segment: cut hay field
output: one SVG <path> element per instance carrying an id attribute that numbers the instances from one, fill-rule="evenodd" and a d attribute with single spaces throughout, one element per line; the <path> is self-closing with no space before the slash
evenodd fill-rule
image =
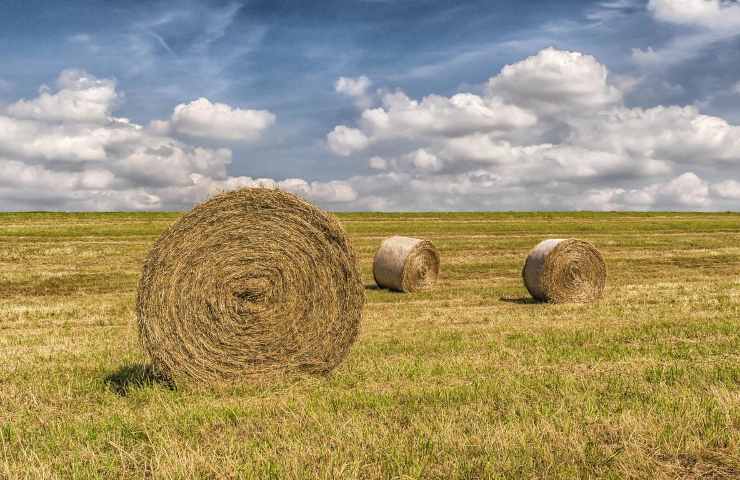
<path id="1" fill-rule="evenodd" d="M 740 214 L 530 213 L 340 214 L 360 256 L 367 297 L 362 333 L 347 359 L 330 378 L 292 377 L 239 386 L 170 388 L 149 375 L 135 333 L 134 296 L 143 259 L 159 233 L 175 220 L 178 214 L 37 214 L 0 214 L 0 478 L 595 478 L 740 478 Z M 528 250 L 546 237 L 576 237 L 594 242 L 607 260 L 609 275 L 606 298 L 594 305 L 545 305 L 530 301 L 519 274 Z M 394 233 L 432 239 L 442 255 L 442 278 L 434 291 L 406 295 L 374 289 L 371 270 L 372 255 L 382 239 Z"/>

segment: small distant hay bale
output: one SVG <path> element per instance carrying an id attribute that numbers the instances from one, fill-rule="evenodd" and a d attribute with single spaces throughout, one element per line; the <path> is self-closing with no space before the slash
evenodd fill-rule
<path id="1" fill-rule="evenodd" d="M 595 301 L 602 296 L 606 283 L 607 273 L 605 263 L 600 253 L 590 242 L 574 239 L 548 239 L 539 243 L 529 254 L 524 265 L 522 273 L 525 285 L 530 294 L 537 300 L 558 303 L 574 302 L 583 303 Z"/>
<path id="2" fill-rule="evenodd" d="M 175 380 L 184 379 L 208 382 L 240 379 L 278 371 L 287 371 L 323 374 L 331 372 L 345 357 L 359 332 L 364 293 L 356 257 L 339 220 L 289 193 L 261 188 L 249 188 L 216 196 L 184 215 L 159 238 L 146 259 L 138 291 L 137 312 L 140 339 L 155 368 Z"/>
<path id="3" fill-rule="evenodd" d="M 415 238 L 399 236 L 394 236 L 384 240 L 374 257 L 373 272 L 376 283 L 381 287 L 403 292 L 413 292 L 430 287 L 438 278 L 440 267 L 440 254 L 430 241 Z"/>

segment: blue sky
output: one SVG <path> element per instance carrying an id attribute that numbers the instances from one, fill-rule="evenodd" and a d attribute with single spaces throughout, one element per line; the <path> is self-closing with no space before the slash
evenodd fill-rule
<path id="1" fill-rule="evenodd" d="M 340 1 L 147 2 L 5 1 L 0 24 L 0 139 L 0 209 L 183 209 L 219 190 L 259 184 L 289 189 L 329 208 L 341 210 L 636 209 L 726 210 L 740 207 L 740 3 L 715 0 L 469 2 L 352 0 Z"/>

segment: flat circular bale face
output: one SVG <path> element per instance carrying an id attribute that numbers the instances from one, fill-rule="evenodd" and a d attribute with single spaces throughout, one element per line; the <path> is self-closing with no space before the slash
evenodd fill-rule
<path id="1" fill-rule="evenodd" d="M 403 277 L 402 284 L 405 291 L 410 292 L 422 290 L 430 288 L 438 279 L 440 267 L 440 255 L 436 248 L 428 241 L 421 241 L 407 256 L 402 275 Z"/>
<path id="2" fill-rule="evenodd" d="M 321 373 L 329 372 L 343 360 L 359 331 L 364 292 L 353 250 L 339 222 L 330 215 L 289 193 L 264 189 L 246 189 L 217 196 L 191 210 L 160 237 L 147 259 L 140 284 L 137 305 L 140 337 L 155 366 L 175 378 L 186 377 L 201 380 L 232 379 L 282 370 Z"/>
<path id="3" fill-rule="evenodd" d="M 542 277 L 542 284 L 544 289 L 546 300 L 555 303 L 564 303 L 568 302 L 583 303 L 595 301 L 602 297 L 605 288 L 607 272 L 605 263 L 600 253 L 591 243 L 574 239 L 570 239 L 559 242 L 546 257 Z"/>

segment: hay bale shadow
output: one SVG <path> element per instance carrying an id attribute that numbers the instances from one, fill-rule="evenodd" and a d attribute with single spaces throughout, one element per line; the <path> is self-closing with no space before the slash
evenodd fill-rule
<path id="1" fill-rule="evenodd" d="M 531 297 L 509 297 L 503 296 L 498 299 L 505 302 L 525 305 L 528 304 L 537 304 L 544 303 Z"/>
<path id="2" fill-rule="evenodd" d="M 381 287 L 374 283 L 370 284 L 365 284 L 364 286 L 365 290 L 381 291 L 388 292 L 394 294 L 406 294 L 403 292 L 401 292 L 394 290 Z"/>
<path id="3" fill-rule="evenodd" d="M 174 381 L 165 375 L 155 370 L 151 365 L 147 364 L 136 363 L 121 366 L 119 369 L 107 375 L 104 379 L 104 383 L 115 393 L 121 396 L 126 396 L 133 389 L 159 385 L 172 390 L 176 389 Z"/>

